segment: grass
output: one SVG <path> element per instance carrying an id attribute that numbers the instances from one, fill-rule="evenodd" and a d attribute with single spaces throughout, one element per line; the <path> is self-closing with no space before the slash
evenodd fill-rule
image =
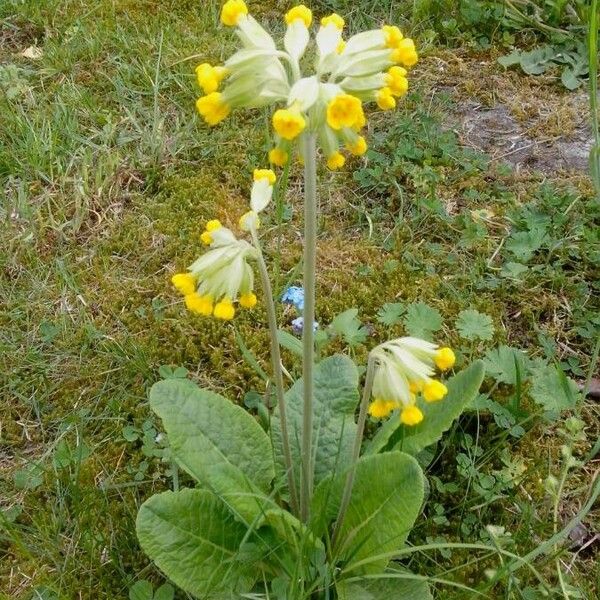
<path id="1" fill-rule="evenodd" d="M 249 172 L 265 158 L 264 114 L 234 115 L 220 128 L 208 131 L 195 116 L 193 68 L 201 57 L 220 61 L 231 47 L 231 36 L 217 26 L 216 2 L 201 11 L 191 2 L 44 0 L 33 4 L 9 0 L 0 7 L 0 61 L 1 297 L 0 483 L 2 487 L 0 539 L 0 598 L 123 598 L 136 579 L 163 580 L 140 552 L 133 531 L 138 504 L 155 490 L 172 485 L 171 465 L 145 398 L 148 386 L 165 374 L 163 365 L 183 366 L 193 378 L 241 403 L 247 390 L 263 391 L 264 384 L 237 344 L 236 332 L 265 369 L 267 340 L 262 310 L 240 316 L 233 326 L 189 318 L 167 284 L 171 273 L 189 263 L 198 253 L 197 235 L 208 218 L 234 224 L 247 193 Z M 431 458 L 432 493 L 412 543 L 439 542 L 438 552 L 412 557 L 411 568 L 418 573 L 434 572 L 471 585 L 483 585 L 485 567 L 462 550 L 444 548 L 445 542 L 489 540 L 488 524 L 506 528 L 498 542 L 523 555 L 553 534 L 552 504 L 541 480 L 560 471 L 560 446 L 571 441 L 578 458 L 588 455 L 599 430 L 597 406 L 579 397 L 576 412 L 586 422 L 586 437 L 574 436 L 538 402 L 540 381 L 554 364 L 579 381 L 595 366 L 591 357 L 598 330 L 598 207 L 585 174 L 555 172 L 550 177 L 491 163 L 484 154 L 464 149 L 454 132 L 439 133 L 465 95 L 491 100 L 488 83 L 494 78 L 500 91 L 527 89 L 557 107 L 566 93 L 551 84 L 504 72 L 481 55 L 462 54 L 463 69 L 450 66 L 456 89 L 449 94 L 433 93 L 440 57 L 452 65 L 452 56 L 434 48 L 418 69 L 413 93 L 396 114 L 373 116 L 369 162 L 354 161 L 343 174 L 322 174 L 318 317 L 323 328 L 342 311 L 355 305 L 368 334 L 365 344 L 343 333 L 333 337 L 326 351 L 351 351 L 361 360 L 376 341 L 424 323 L 407 319 L 412 303 L 423 302 L 442 316 L 443 326 L 433 334 L 459 348 L 462 361 L 491 352 L 499 343 L 529 351 L 520 386 L 503 374 L 488 377 L 481 406 L 461 420 L 444 442 L 447 453 Z M 296 233 L 301 225 L 299 171 L 293 167 L 282 261 L 283 278 L 294 281 L 301 250 Z M 566 580 L 589 599 L 599 592 L 593 546 L 560 554 Z M 561 524 L 571 519 L 585 502 L 595 466 L 591 459 L 569 477 L 558 505 Z M 463 310 L 490 316 L 493 333 L 461 334 L 455 325 Z M 504 579 L 492 587 L 492 597 L 525 597 L 517 591 L 533 584 Z M 385 303 L 399 303 L 397 318 L 382 320 L 376 316 Z M 547 578 L 556 583 L 554 558 L 537 561 Z M 275 2 L 256 8 L 261 18 L 276 23 Z M 354 7 L 350 22 L 363 26 L 374 19 Z M 43 51 L 35 60 L 20 54 L 31 45 Z M 584 520 L 590 539 L 597 512 Z M 277 245 L 272 234 L 265 242 L 271 254 Z M 443 587 L 440 598 L 462 597 Z M 293 353 L 284 353 L 288 365 L 294 365 Z"/>

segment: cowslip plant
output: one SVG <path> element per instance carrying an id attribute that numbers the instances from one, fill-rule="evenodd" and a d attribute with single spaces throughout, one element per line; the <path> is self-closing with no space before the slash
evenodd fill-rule
<path id="1" fill-rule="evenodd" d="M 197 487 L 155 494 L 140 507 L 136 531 L 142 547 L 168 578 L 194 597 L 211 599 L 242 598 L 317 599 L 404 598 L 417 600 L 431 598 L 425 577 L 412 574 L 390 560 L 403 547 L 424 501 L 424 475 L 414 455 L 438 440 L 476 394 L 484 374 L 480 360 L 447 380 L 444 375 L 455 365 L 453 350 L 412 336 L 381 343 L 369 353 L 362 395 L 359 399 L 359 369 L 348 356 L 334 355 L 315 363 L 314 327 L 302 327 L 302 377 L 285 390 L 274 295 L 259 233 L 261 213 L 269 209 L 277 177 L 272 169 L 255 169 L 248 211 L 239 217 L 239 235 L 216 220 L 209 221 L 199 238 L 208 248 L 186 271 L 173 275 L 172 282 L 192 314 L 232 321 L 238 308 L 251 309 L 256 305 L 255 273 L 260 279 L 269 326 L 272 382 L 277 402 L 265 429 L 239 405 L 184 378 L 168 378 L 152 386 L 149 405 L 162 420 L 173 460 L 197 482 Z M 284 103 L 272 116 L 278 144 L 270 153 L 271 164 L 286 163 L 297 138 L 304 163 L 304 224 L 303 323 L 315 323 L 317 139 L 331 169 L 342 165 L 341 144 L 357 155 L 365 151 L 367 142 L 358 133 L 365 122 L 362 102 L 372 100 L 386 110 L 406 91 L 405 70 L 394 63 L 410 67 L 418 60 L 414 44 L 391 25 L 342 40 L 343 19 L 335 14 L 323 18 L 315 39 L 315 75 L 301 77 L 301 61 L 308 47 L 312 12 L 301 4 L 286 13 L 285 50 L 278 50 L 270 35 L 250 16 L 244 0 L 228 0 L 222 8 L 221 21 L 235 27 L 244 47 L 221 67 L 203 64 L 196 70 L 205 94 L 198 102 L 198 109 L 210 126 L 219 123 L 232 109 Z M 368 416 L 384 422 L 370 441 L 362 442 Z"/>

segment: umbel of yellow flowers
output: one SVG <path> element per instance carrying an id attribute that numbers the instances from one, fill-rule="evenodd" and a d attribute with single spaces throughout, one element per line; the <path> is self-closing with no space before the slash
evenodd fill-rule
<path id="1" fill-rule="evenodd" d="M 434 402 L 442 400 L 448 392 L 446 386 L 434 377 L 436 366 L 441 372 L 451 368 L 455 362 L 454 352 L 448 347 L 439 348 L 436 344 L 414 337 L 404 337 L 386 342 L 374 349 L 372 353 L 375 360 L 375 370 L 372 391 L 373 400 L 369 407 L 369 415 L 379 419 L 387 417 L 398 409 L 401 422 L 409 426 L 418 425 L 423 419 L 423 413 L 417 405 L 417 398 L 419 394 L 425 402 Z"/>
<path id="2" fill-rule="evenodd" d="M 398 27 L 385 25 L 380 29 L 358 33 L 347 40 L 343 39 L 344 19 L 335 13 L 322 18 L 314 38 L 316 54 L 311 74 L 305 77 L 300 66 L 310 41 L 309 29 L 313 21 L 312 11 L 302 4 L 294 7 L 285 14 L 286 30 L 283 41 L 283 49 L 278 49 L 270 34 L 250 15 L 244 0 L 227 0 L 222 8 L 221 22 L 234 28 L 243 46 L 220 67 L 204 63 L 196 68 L 198 82 L 205 94 L 197 100 L 197 109 L 209 125 L 217 125 L 235 108 L 280 105 L 271 117 L 277 145 L 269 152 L 270 163 L 281 166 L 288 162 L 292 142 L 305 130 L 315 132 L 329 168 L 338 170 L 346 163 L 341 148 L 353 155 L 362 155 L 368 148 L 361 131 L 366 122 L 362 103 L 375 102 L 382 111 L 395 108 L 397 100 L 408 91 L 407 69 L 417 64 L 418 56 L 413 40 L 404 37 Z"/>
<path id="3" fill-rule="evenodd" d="M 213 316 L 219 319 L 230 320 L 235 316 L 235 303 L 244 308 L 253 308 L 258 301 L 254 292 L 254 272 L 250 262 L 257 258 L 257 250 L 245 240 L 239 240 L 230 229 L 223 227 L 219 220 L 214 219 L 207 222 L 199 239 L 210 249 L 189 266 L 186 272 L 174 274 L 171 280 L 174 286 L 184 297 L 186 307 L 192 312 L 204 316 Z M 273 185 L 276 179 L 275 173 L 269 169 L 255 169 L 250 201 L 250 210 L 241 216 L 239 224 L 242 231 L 250 231 L 259 227 L 258 213 L 265 209 L 272 199 Z"/>

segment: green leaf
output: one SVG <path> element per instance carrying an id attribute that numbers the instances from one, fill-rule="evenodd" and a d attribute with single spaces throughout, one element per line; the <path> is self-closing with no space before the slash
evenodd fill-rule
<path id="1" fill-rule="evenodd" d="M 516 386 L 518 381 L 522 381 L 526 378 L 525 374 L 528 361 L 527 355 L 521 350 L 504 345 L 496 349 L 490 350 L 485 355 L 484 361 L 486 372 L 498 382 Z"/>
<path id="2" fill-rule="evenodd" d="M 301 339 L 297 338 L 288 332 L 280 329 L 277 332 L 277 337 L 280 345 L 294 354 L 298 356 L 303 356 L 303 348 Z"/>
<path id="3" fill-rule="evenodd" d="M 544 242 L 546 234 L 543 228 L 536 228 L 529 231 L 521 231 L 512 233 L 506 244 L 506 248 L 510 252 L 519 260 L 523 262 L 528 262 L 533 256 L 536 251 L 540 249 Z"/>
<path id="4" fill-rule="evenodd" d="M 430 339 L 432 334 L 440 329 L 442 325 L 442 317 L 438 310 L 422 302 L 413 303 L 408 306 L 407 313 L 404 318 L 404 324 L 406 329 L 411 336 Z"/>
<path id="5" fill-rule="evenodd" d="M 572 91 L 578 88 L 582 83 L 582 79 L 578 78 L 574 71 L 571 67 L 565 67 L 561 75 L 561 81 L 566 88 Z"/>
<path id="6" fill-rule="evenodd" d="M 226 501 L 230 507 L 249 523 L 262 511 L 264 494 L 268 494 L 275 473 L 270 439 L 254 418 L 243 409 L 217 394 L 200 388 L 188 380 L 178 379 L 169 379 L 155 383 L 150 392 L 150 405 L 162 420 L 167 433 L 173 457 L 179 466 Z"/>
<path id="7" fill-rule="evenodd" d="M 494 328 L 493 322 L 490 316 L 485 314 L 479 313 L 477 310 L 469 309 L 460 312 L 455 324 L 460 336 L 465 339 L 474 341 L 478 339 L 484 341 L 493 339 Z"/>
<path id="8" fill-rule="evenodd" d="M 315 453 L 315 484 L 335 471 L 345 469 L 350 463 L 353 442 L 356 430 L 354 414 L 358 401 L 358 372 L 352 360 L 342 355 L 337 355 L 324 359 L 314 367 L 314 379 L 315 391 L 313 403 L 313 446 Z M 301 377 L 286 393 L 287 420 L 295 478 L 299 482 L 301 459 L 301 440 L 303 404 L 303 381 Z M 276 408 L 272 421 L 272 433 L 276 456 L 283 457 L 279 414 Z"/>
<path id="9" fill-rule="evenodd" d="M 522 275 L 530 269 L 521 263 L 513 262 L 509 261 L 503 265 L 500 274 L 503 277 L 510 279 L 518 280 L 522 279 Z"/>
<path id="10" fill-rule="evenodd" d="M 170 491 L 152 496 L 141 507 L 137 517 L 136 526 L 138 538 L 143 549 L 167 577 L 184 590 L 200 598 L 212 599 L 223 598 L 240 598 L 234 592 L 238 590 L 247 591 L 247 576 L 235 562 L 236 553 L 246 533 L 246 527 L 235 520 L 223 502 L 207 490 L 183 489 L 177 492 Z"/>
<path id="11" fill-rule="evenodd" d="M 361 321 L 357 318 L 358 308 L 351 308 L 336 316 L 329 325 L 329 329 L 342 336 L 347 343 L 352 346 L 362 343 L 367 339 L 367 329 L 361 325 Z"/>
<path id="12" fill-rule="evenodd" d="M 133 584 L 129 590 L 129 600 L 153 600 L 153 587 L 151 583 L 146 580 L 141 580 Z"/>
<path id="13" fill-rule="evenodd" d="M 354 484 L 346 515 L 338 535 L 335 551 L 351 576 L 368 573 L 382 573 L 390 559 L 380 556 L 402 548 L 420 511 L 424 495 L 424 486 L 422 470 L 414 458 L 401 452 L 390 452 L 361 457 L 357 463 Z M 323 535 L 325 528 L 337 515 L 346 479 L 346 473 L 339 473 L 336 477 L 325 480 L 315 490 L 311 512 L 315 516 L 311 526 L 317 535 Z"/>
<path id="14" fill-rule="evenodd" d="M 506 68 L 519 64 L 520 64 L 521 60 L 521 53 L 518 51 L 514 51 L 507 55 L 502 56 L 497 59 L 498 63 Z"/>
<path id="15" fill-rule="evenodd" d="M 349 582 L 342 580 L 335 586 L 338 593 L 338 600 L 433 600 L 427 582 L 419 579 L 415 576 L 407 572 L 404 579 L 401 574 L 394 574 L 387 578 L 385 573 L 379 578 L 361 580 Z"/>
<path id="16" fill-rule="evenodd" d="M 175 592 L 173 587 L 169 583 L 165 583 L 159 587 L 156 591 L 154 595 L 154 600 L 173 600 Z"/>
<path id="17" fill-rule="evenodd" d="M 400 424 L 398 418 L 390 417 L 398 422 L 398 427 L 390 438 L 388 447 L 415 455 L 428 446 L 439 440 L 442 436 L 451 426 L 477 394 L 485 373 L 482 361 L 476 361 L 446 382 L 448 389 L 448 394 L 442 401 L 429 403 L 420 401 L 419 406 L 423 413 L 424 417 L 422 422 L 415 426 L 405 426 Z"/>
<path id="18" fill-rule="evenodd" d="M 400 322 L 402 316 L 406 311 L 406 306 L 402 303 L 387 303 L 377 312 L 377 318 L 380 323 L 388 326 L 392 326 Z"/>
<path id="19" fill-rule="evenodd" d="M 574 408 L 580 397 L 577 385 L 572 379 L 568 378 L 560 368 L 555 366 L 549 366 L 537 369 L 533 372 L 532 379 L 531 397 L 547 411 L 559 415 L 561 411 Z"/>

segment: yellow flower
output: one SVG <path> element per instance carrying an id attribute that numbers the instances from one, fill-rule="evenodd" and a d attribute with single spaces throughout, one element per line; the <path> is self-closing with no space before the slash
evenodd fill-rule
<path id="1" fill-rule="evenodd" d="M 254 181 L 258 181 L 262 179 L 266 179 L 272 186 L 276 180 L 276 176 L 272 169 L 254 169 L 253 173 L 253 177 Z"/>
<path id="2" fill-rule="evenodd" d="M 288 25 L 297 19 L 301 20 L 307 28 L 311 26 L 312 20 L 312 14 L 311 10 L 304 5 L 300 4 L 290 9 L 285 15 L 285 20 Z"/>
<path id="3" fill-rule="evenodd" d="M 404 95 L 408 90 L 407 70 L 399 66 L 394 66 L 390 68 L 385 76 L 385 81 L 387 86 L 391 91 L 392 94 L 399 97 Z"/>
<path id="4" fill-rule="evenodd" d="M 347 149 L 352 155 L 359 156 L 363 155 L 367 149 L 367 144 L 365 138 L 362 136 L 358 136 L 356 140 L 352 143 L 347 143 L 346 146 Z"/>
<path id="5" fill-rule="evenodd" d="M 424 399 L 428 402 L 432 402 L 442 400 L 447 393 L 447 388 L 444 384 L 439 381 L 435 380 L 431 380 L 425 384 L 423 390 L 423 395 Z"/>
<path id="6" fill-rule="evenodd" d="M 414 380 L 409 382 L 409 389 L 411 393 L 415 394 L 422 391 L 424 385 L 421 381 L 417 380 Z"/>
<path id="7" fill-rule="evenodd" d="M 293 140 L 303 131 L 306 126 L 306 122 L 302 115 L 296 111 L 285 109 L 278 109 L 273 116 L 273 126 L 278 135 L 287 140 Z"/>
<path id="8" fill-rule="evenodd" d="M 403 38 L 392 52 L 391 57 L 392 61 L 398 63 L 402 64 L 407 67 L 413 67 L 418 61 L 418 55 L 413 40 L 409 38 Z"/>
<path id="9" fill-rule="evenodd" d="M 453 367 L 455 363 L 456 359 L 454 352 L 448 347 L 443 347 L 438 349 L 434 360 L 435 360 L 436 365 L 441 371 L 445 371 Z"/>
<path id="10" fill-rule="evenodd" d="M 171 281 L 175 288 L 184 295 L 188 295 L 194 293 L 196 289 L 196 278 L 190 273 L 177 273 L 172 276 Z"/>
<path id="11" fill-rule="evenodd" d="M 205 316 L 210 316 L 213 308 L 212 299 L 208 296 L 203 296 L 195 292 L 185 296 L 185 303 L 187 308 L 192 312 Z"/>
<path id="12" fill-rule="evenodd" d="M 287 163 L 289 158 L 288 153 L 280 148 L 276 147 L 269 151 L 269 162 L 277 166 L 283 167 Z"/>
<path id="13" fill-rule="evenodd" d="M 198 99 L 196 103 L 197 110 L 208 124 L 212 126 L 216 125 L 228 116 L 231 110 L 230 106 L 222 100 L 222 95 L 218 92 L 213 92 Z"/>
<path id="14" fill-rule="evenodd" d="M 228 73 L 227 68 L 219 66 L 214 67 L 207 63 L 204 63 L 195 68 L 196 73 L 199 86 L 203 88 L 205 94 L 209 94 L 213 92 L 217 91 L 220 83 Z"/>
<path id="15" fill-rule="evenodd" d="M 345 158 L 342 154 L 338 152 L 334 152 L 334 153 L 330 155 L 327 159 L 327 167 L 332 170 L 337 170 L 343 167 L 345 163 Z"/>
<path id="16" fill-rule="evenodd" d="M 423 420 L 423 414 L 421 410 L 415 405 L 405 407 L 401 412 L 400 417 L 401 422 L 406 425 L 411 426 L 417 425 L 419 423 Z"/>
<path id="17" fill-rule="evenodd" d="M 396 48 L 403 38 L 403 35 L 400 30 L 397 26 L 393 26 L 385 25 L 382 29 L 384 36 L 386 46 L 390 48 Z"/>
<path id="18" fill-rule="evenodd" d="M 207 222 L 205 228 L 207 232 L 211 232 L 219 229 L 223 226 L 222 225 L 220 221 L 216 219 L 212 219 Z"/>
<path id="19" fill-rule="evenodd" d="M 235 314 L 235 309 L 230 299 L 225 297 L 214 306 L 213 315 L 216 318 L 224 320 L 232 320 Z"/>
<path id="20" fill-rule="evenodd" d="M 221 21 L 224 25 L 231 26 L 236 26 L 241 15 L 248 15 L 248 9 L 244 1 L 245 0 L 228 0 L 223 6 L 221 13 Z"/>
<path id="21" fill-rule="evenodd" d="M 338 54 L 342 54 L 346 46 L 346 42 L 342 39 L 340 39 L 340 40 L 336 47 L 336 53 Z"/>
<path id="22" fill-rule="evenodd" d="M 254 307 L 257 303 L 257 298 L 255 294 L 251 292 L 243 294 L 239 297 L 239 304 L 244 308 L 250 309 Z"/>
<path id="23" fill-rule="evenodd" d="M 213 241 L 213 237 L 209 231 L 204 231 L 200 236 L 201 241 L 206 245 L 211 245 Z"/>
<path id="24" fill-rule="evenodd" d="M 400 407 L 399 406 L 398 402 L 379 399 L 375 399 L 369 406 L 368 413 L 373 417 L 377 419 L 381 419 L 386 417 L 390 415 L 392 411 Z"/>
<path id="25" fill-rule="evenodd" d="M 356 97 L 349 94 L 339 94 L 330 101 L 327 107 L 327 122 L 332 129 L 339 130 L 344 127 L 354 128 L 364 122 L 364 114 L 361 101 Z"/>
<path id="26" fill-rule="evenodd" d="M 388 87 L 384 87 L 379 90 L 376 94 L 376 98 L 377 104 L 381 110 L 388 110 L 396 108 L 396 101 L 392 94 L 392 90 Z"/>
<path id="27" fill-rule="evenodd" d="M 345 22 L 343 18 L 339 15 L 335 13 L 334 13 L 321 19 L 321 26 L 325 27 L 330 24 L 333 24 L 337 29 L 341 30 L 344 28 Z"/>

